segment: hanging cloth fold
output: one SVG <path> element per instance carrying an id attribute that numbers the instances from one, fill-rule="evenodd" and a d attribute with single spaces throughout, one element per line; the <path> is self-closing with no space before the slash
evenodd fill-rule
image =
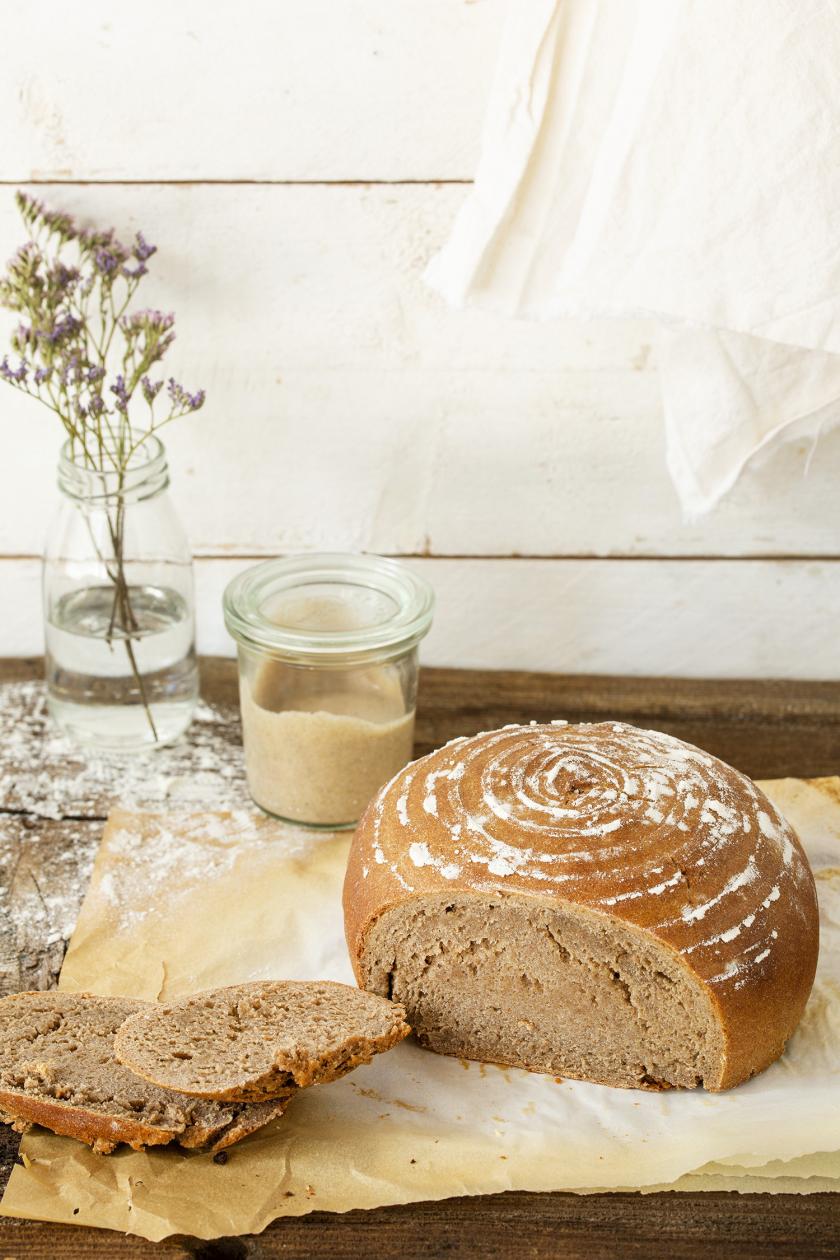
<path id="1" fill-rule="evenodd" d="M 707 512 L 733 484 L 748 461 L 793 437 L 814 436 L 840 418 L 840 6 L 836 0 L 524 0 L 511 9 L 488 111 L 483 151 L 475 185 L 442 252 L 430 263 L 426 278 L 454 305 L 478 303 L 513 315 L 541 318 L 656 317 L 663 327 L 659 353 L 669 467 L 686 512 Z"/>

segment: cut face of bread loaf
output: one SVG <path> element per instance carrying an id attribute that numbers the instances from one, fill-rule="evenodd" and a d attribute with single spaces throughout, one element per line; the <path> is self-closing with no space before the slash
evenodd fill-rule
<path id="1" fill-rule="evenodd" d="M 334 1080 L 394 1045 L 409 1033 L 402 1007 L 346 985 L 332 982 L 264 981 L 213 990 L 138 1012 L 116 1034 L 116 1054 L 132 1071 L 160 1085 L 194 1096 L 224 1100 L 261 1099 L 294 1088 Z"/>
<path id="2" fill-rule="evenodd" d="M 693 1087 L 715 1076 L 723 1041 L 714 1019 L 710 998 L 666 949 L 639 931 L 579 909 L 555 908 L 540 899 L 505 895 L 434 896 L 386 916 L 372 929 L 366 951 L 365 983 L 376 989 L 395 991 L 414 1014 L 414 1031 L 423 1045 L 440 1052 L 616 1085 Z"/>
<path id="3" fill-rule="evenodd" d="M 233 1144 L 281 1114 L 294 1091 L 290 1089 L 268 1103 L 228 1105 L 194 1099 L 148 1084 L 120 1064 L 114 1056 L 114 1034 L 121 1024 L 149 1004 L 131 999 L 49 991 L 21 993 L 0 999 L 0 1116 L 22 1132 L 33 1123 L 87 1143 L 106 1154 L 122 1142 L 137 1149 L 175 1142 L 189 1149 L 208 1146 L 215 1152 Z"/>
<path id="4" fill-rule="evenodd" d="M 420 1043 L 440 1052 L 617 1086 L 729 1088 L 766 1067 L 781 1054 L 804 1009 L 816 967 L 818 936 L 816 893 L 807 860 L 791 828 L 751 780 L 700 750 L 666 735 L 614 723 L 572 726 L 560 723 L 506 728 L 453 743 L 403 769 L 371 803 L 354 837 L 343 895 L 348 944 L 360 986 L 402 1002 Z"/>

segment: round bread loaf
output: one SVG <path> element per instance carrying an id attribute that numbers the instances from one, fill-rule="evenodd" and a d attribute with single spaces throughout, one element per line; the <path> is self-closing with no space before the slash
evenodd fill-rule
<path id="1" fill-rule="evenodd" d="M 814 881 L 803 850 L 791 827 L 752 781 L 714 757 L 668 735 L 619 723 L 514 726 L 458 740 L 404 768 L 372 801 L 354 835 L 344 889 L 345 928 L 359 986 L 402 1003 L 419 1041 L 434 1051 L 625 1087 L 727 1089 L 764 1069 L 779 1056 L 801 1017 L 813 981 L 818 953 L 818 914 Z"/>

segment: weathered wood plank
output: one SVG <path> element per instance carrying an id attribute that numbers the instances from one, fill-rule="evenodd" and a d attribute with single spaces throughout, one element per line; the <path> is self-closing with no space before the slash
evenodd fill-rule
<path id="1" fill-rule="evenodd" d="M 413 558 L 406 562 L 429 580 L 438 593 L 434 624 L 420 651 L 428 665 L 496 670 L 517 669 L 573 674 L 694 677 L 839 679 L 840 661 L 836 628 L 840 623 L 840 561 L 739 561 L 439 559 Z M 39 650 L 43 635 L 38 561 L 0 560 L 0 583 L 7 601 L 0 631 L 0 652 Z M 199 651 L 232 656 L 234 647 L 222 620 L 222 593 L 227 582 L 253 560 L 199 559 L 196 564 Z"/>
<path id="2" fill-rule="evenodd" d="M 201 704 L 187 741 L 131 759 L 82 752 L 52 727 L 47 715 L 40 663 L 33 662 L 33 678 L 8 684 L 0 692 L 0 726 L 5 733 L 0 745 L 0 814 L 23 815 L 25 825 L 30 820 L 54 820 L 71 828 L 78 821 L 102 821 L 117 800 L 128 808 L 212 808 L 247 804 L 238 709 Z"/>
<path id="3" fill-rule="evenodd" d="M 209 391 L 203 412 L 167 430 L 176 500 L 197 553 L 244 555 L 335 548 L 406 554 L 508 556 L 840 555 L 840 524 L 835 508 L 840 459 L 840 431 L 823 437 L 805 480 L 806 443 L 779 453 L 762 473 L 747 476 L 708 519 L 684 522 L 665 465 L 660 396 L 650 322 L 516 322 L 479 310 L 451 311 L 422 283 L 423 263 L 445 239 L 465 189 L 439 186 L 235 187 L 143 186 L 95 188 L 74 186 L 37 189 L 46 199 L 130 233 L 140 225 L 159 246 L 142 302 L 177 312 L 179 334 L 170 362 L 176 375 Z M 0 554 L 38 554 L 55 497 L 55 460 L 60 431 L 53 416 L 3 385 L 3 422 L 16 436 L 16 458 L 0 464 Z M 21 226 L 9 191 L 0 197 L 0 260 L 21 242 Z"/>
<path id="4" fill-rule="evenodd" d="M 425 668 L 421 670 L 416 737 L 416 751 L 422 755 L 454 737 L 519 721 L 548 721 L 562 716 L 570 721 L 620 720 L 656 727 L 703 746 L 755 778 L 808 777 L 840 773 L 840 682 L 820 683 L 772 680 L 709 680 L 575 676 L 506 671 Z M 206 657 L 201 661 L 206 691 L 220 706 L 238 704 L 236 663 L 221 657 Z"/>
<path id="5" fill-rule="evenodd" d="M 31 814 L 16 815 L 0 808 L 0 991 L 0 995 L 25 989 L 54 988 L 88 882 L 101 831 L 99 820 L 63 820 L 41 819 Z"/>
<path id="6" fill-rule="evenodd" d="M 840 561 L 732 561 L 465 559 L 408 559 L 407 563 L 431 582 L 437 596 L 433 627 L 421 648 L 422 659 L 430 665 L 503 671 L 522 669 L 558 674 L 629 675 L 641 677 L 839 679 L 840 653 L 836 628 L 840 621 Z M 252 561 L 219 560 L 198 563 L 197 580 L 201 652 L 231 654 L 233 645 L 222 621 L 222 594 L 228 580 Z"/>
<path id="7" fill-rule="evenodd" d="M 658 727 L 703 746 L 757 778 L 835 774 L 840 766 L 840 681 L 816 682 L 773 680 L 708 680 L 547 674 L 507 671 L 424 668 L 421 672 L 417 728 L 417 751 L 426 752 L 451 738 L 516 721 L 565 719 L 589 721 L 613 718 Z M 164 750 L 153 763 L 159 773 L 174 773 L 187 780 L 180 791 L 208 790 L 207 756 L 223 748 L 232 779 L 221 788 L 226 795 L 241 770 L 236 662 L 223 656 L 202 658 L 204 720 L 193 728 L 194 749 Z M 0 748 L 0 800 L 7 808 L 56 813 L 54 790 L 48 809 L 37 797 L 46 756 L 52 757 L 53 778 L 76 784 L 73 813 L 103 819 L 110 805 L 108 761 L 84 761 L 65 745 L 54 742 L 21 774 L 8 744 Z M 18 694 L 18 727 L 28 723 L 37 743 L 46 731 L 41 692 L 38 688 Z M 0 681 L 37 682 L 42 674 L 40 658 L 0 660 Z M 141 768 L 136 785 L 130 773 L 122 781 L 123 800 L 141 791 L 150 802 L 160 799 L 160 791 Z"/>
<path id="8" fill-rule="evenodd" d="M 9 1260 L 87 1260 L 98 1257 L 132 1260 L 154 1254 L 182 1260 L 309 1260 L 313 1257 L 352 1260 L 367 1254 L 387 1260 L 434 1260 L 438 1258 L 500 1260 L 564 1256 L 564 1260 L 615 1260 L 619 1258 L 688 1260 L 837 1260 L 838 1205 L 836 1195 L 745 1195 L 726 1193 L 585 1196 L 513 1192 L 502 1195 L 462 1198 L 337 1215 L 318 1213 L 274 1223 L 262 1235 L 206 1242 L 178 1238 L 153 1247 L 145 1241 L 96 1230 L 3 1221 L 0 1225 L 0 1241 Z"/>
<path id="9" fill-rule="evenodd" d="M 14 35 L 0 47 L 0 107 L 8 125 L 0 165 L 0 179 L 170 179 L 319 180 L 471 178 L 503 11 L 501 0 L 468 5 L 439 0 L 251 0 L 245 14 L 236 0 L 215 0 L 211 20 L 202 0 L 148 0 L 141 10 L 122 0 L 88 0 L 82 13 L 23 5 L 15 15 Z M 38 48 L 37 60 L 20 52 Z"/>
<path id="10" fill-rule="evenodd" d="M 417 1260 L 423 1257 L 487 1257 L 496 1260 L 514 1260 L 524 1256 L 547 1257 L 562 1256 L 568 1260 L 613 1260 L 617 1257 L 668 1257 L 672 1260 L 705 1260 L 711 1254 L 718 1260 L 730 1257 L 758 1260 L 777 1256 L 818 1258 L 837 1255 L 837 1195 L 808 1196 L 804 1212 L 802 1196 L 740 1196 L 732 1194 L 699 1194 L 683 1195 L 540 1195 L 512 1193 L 350 1214 L 351 1220 L 319 1213 L 296 1221 L 294 1230 L 287 1229 L 289 1222 L 275 1225 L 251 1243 L 253 1251 L 243 1253 L 261 1260 L 322 1254 L 345 1260 L 367 1253 Z"/>
<path id="11" fill-rule="evenodd" d="M 840 773 L 840 682 L 813 683 L 770 680 L 711 680 L 572 676 L 504 671 L 457 671 L 431 669 L 423 671 L 418 713 L 417 740 L 420 751 L 427 751 L 455 735 L 497 727 L 511 721 L 566 719 L 570 721 L 620 720 L 661 729 L 705 748 L 755 778 L 810 777 Z"/>

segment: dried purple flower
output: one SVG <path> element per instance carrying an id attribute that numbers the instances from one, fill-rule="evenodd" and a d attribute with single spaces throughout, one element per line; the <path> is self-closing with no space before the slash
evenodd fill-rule
<path id="1" fill-rule="evenodd" d="M 28 375 L 28 365 L 22 360 L 17 369 L 13 369 L 9 363 L 8 359 L 5 355 L 0 363 L 0 376 L 9 383 L 21 385 L 26 383 Z"/>
<path id="2" fill-rule="evenodd" d="M 114 273 L 117 269 L 119 265 L 119 261 L 113 252 L 105 248 L 98 248 L 94 254 L 94 258 L 97 268 L 103 275 L 108 276 Z"/>
<path id="3" fill-rule="evenodd" d="M 49 275 L 49 280 L 56 292 L 65 295 L 74 288 L 80 277 L 80 273 L 77 268 L 67 267 L 60 261 L 51 268 Z"/>
<path id="4" fill-rule="evenodd" d="M 174 315 L 151 309 L 146 309 L 134 313 L 121 321 L 121 328 L 128 344 L 134 347 L 142 354 L 147 366 L 162 359 L 174 340 Z"/>
<path id="5" fill-rule="evenodd" d="M 87 253 L 92 253 L 95 249 L 108 247 L 114 238 L 114 229 L 105 230 L 89 228 L 82 228 L 78 233 L 78 240 L 81 249 Z"/>
<path id="6" fill-rule="evenodd" d="M 37 344 L 37 337 L 31 325 L 19 323 L 11 337 L 12 346 L 19 354 L 24 355 Z"/>
<path id="7" fill-rule="evenodd" d="M 23 219 L 26 224 L 31 226 L 34 221 L 47 213 L 46 204 L 19 189 L 15 196 L 16 203 Z"/>
<path id="8" fill-rule="evenodd" d="M 157 246 L 149 244 L 145 239 L 142 231 L 137 231 L 135 238 L 135 244 L 132 252 L 134 256 L 139 262 L 144 263 L 157 252 Z"/>
<path id="9" fill-rule="evenodd" d="M 74 336 L 81 330 L 81 323 L 77 318 L 71 315 L 65 315 L 58 319 L 51 328 L 39 331 L 37 335 L 43 341 L 53 346 Z"/>
<path id="10" fill-rule="evenodd" d="M 74 240 L 78 235 L 78 229 L 72 217 L 68 213 L 48 209 L 44 203 L 21 190 L 16 193 L 16 202 L 25 224 L 32 229 L 45 228 L 49 234 L 57 235 L 65 241 Z"/>
<path id="11" fill-rule="evenodd" d="M 117 238 L 114 229 L 79 229 L 69 215 L 51 209 L 21 190 L 16 203 L 32 238 L 18 250 L 0 279 L 0 304 L 23 317 L 11 339 L 21 361 L 14 368 L 5 356 L 0 363 L 0 379 L 28 393 L 57 413 L 75 450 L 81 449 L 90 465 L 100 471 L 126 473 L 145 438 L 166 423 L 204 404 L 204 390 L 191 394 L 170 378 L 169 393 L 171 408 L 161 419 L 154 412 L 164 381 L 149 378 L 150 367 L 163 357 L 175 337 L 173 315 L 146 309 L 121 318 L 157 250 L 138 230 L 129 248 Z M 118 491 L 116 505 L 109 517 L 114 562 L 105 565 L 115 593 L 110 631 L 124 631 L 129 660 L 154 736 L 158 736 L 131 644 L 137 626 L 124 564 L 123 495 Z M 139 385 L 151 414 L 144 426 L 135 427 L 129 414 Z M 120 362 L 120 372 L 108 383 L 109 366 Z M 61 253 L 73 244 L 73 266 Z"/>
<path id="12" fill-rule="evenodd" d="M 167 385 L 167 392 L 175 408 L 183 412 L 199 410 L 205 401 L 205 390 L 198 390 L 195 394 L 191 394 L 173 378 L 169 378 Z"/>
<path id="13" fill-rule="evenodd" d="M 66 388 L 69 384 L 78 385 L 84 381 L 84 367 L 81 354 L 75 350 L 62 365 L 59 374 L 59 379 L 62 386 Z"/>
<path id="14" fill-rule="evenodd" d="M 173 328 L 174 324 L 174 313 L 164 313 L 158 310 L 150 308 L 145 308 L 133 313 L 122 320 L 121 327 L 127 335 L 144 331 L 153 331 L 157 333 L 162 333 Z"/>
<path id="15" fill-rule="evenodd" d="M 123 375 L 119 374 L 116 378 L 115 383 L 110 386 L 110 392 L 115 395 L 116 401 L 114 405 L 119 412 L 126 414 L 128 410 L 128 406 L 130 399 L 130 395 L 127 390 Z"/>
<path id="16" fill-rule="evenodd" d="M 151 406 L 154 402 L 164 383 L 162 379 L 153 383 L 148 376 L 144 375 L 141 380 L 142 393 L 146 402 Z"/>

